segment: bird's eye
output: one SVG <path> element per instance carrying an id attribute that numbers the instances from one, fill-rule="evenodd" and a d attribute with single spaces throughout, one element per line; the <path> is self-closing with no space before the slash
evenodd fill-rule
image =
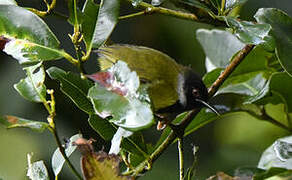
<path id="1" fill-rule="evenodd" d="M 199 91 L 199 90 L 194 88 L 192 91 L 193 96 L 195 97 L 199 97 L 200 96 Z"/>

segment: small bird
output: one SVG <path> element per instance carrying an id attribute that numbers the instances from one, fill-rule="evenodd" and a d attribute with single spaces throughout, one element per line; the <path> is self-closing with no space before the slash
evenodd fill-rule
<path id="1" fill-rule="evenodd" d="M 97 51 L 99 56 L 98 60 L 100 65 L 101 70 L 105 70 L 111 67 L 116 62 L 119 60 L 126 62 L 131 70 L 137 73 L 141 82 L 147 84 L 149 90 L 147 90 L 151 100 L 155 114 L 162 119 L 156 128 L 163 129 L 163 126 L 173 120 L 178 114 L 198 107 L 207 106 L 213 110 L 206 102 L 208 99 L 208 92 L 206 87 L 200 77 L 189 67 L 183 66 L 177 63 L 169 56 L 159 51 L 147 47 L 124 44 L 115 44 L 113 45 L 101 47 Z"/>

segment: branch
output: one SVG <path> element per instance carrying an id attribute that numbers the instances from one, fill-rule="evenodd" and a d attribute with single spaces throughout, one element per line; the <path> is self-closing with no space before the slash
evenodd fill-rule
<path id="1" fill-rule="evenodd" d="M 179 159 L 179 168 L 180 176 L 179 174 L 180 180 L 184 180 L 184 154 L 183 141 L 183 137 L 182 137 L 178 139 L 178 143 Z"/>
<path id="2" fill-rule="evenodd" d="M 249 53 L 254 47 L 254 45 L 246 45 L 234 58 L 232 62 L 228 65 L 224 71 L 217 79 L 212 85 L 209 89 L 209 97 L 211 97 L 216 93 L 219 88 L 229 76 L 241 62 Z"/>
<path id="3" fill-rule="evenodd" d="M 131 15 L 119 17 L 122 19 L 128 18 L 140 15 L 154 14 L 155 13 L 161 14 L 178 18 L 192 21 L 197 22 L 212 24 L 218 26 L 226 26 L 225 22 L 223 22 L 220 20 L 208 14 L 208 17 L 203 17 L 199 18 L 196 14 L 192 13 L 182 12 L 183 11 L 174 10 L 162 7 L 157 7 L 145 2 L 142 2 L 136 5 L 138 6 L 136 7 L 144 9 L 144 10 L 143 14 L 142 12 L 134 13 L 133 16 Z M 132 3 L 133 0 L 126 0 Z"/>
<path id="4" fill-rule="evenodd" d="M 246 45 L 234 58 L 230 64 L 226 67 L 224 71 L 213 84 L 210 88 L 208 94 L 209 92 L 209 97 L 211 97 L 216 93 L 219 88 L 230 75 L 251 51 L 254 47 L 254 45 Z M 134 169 L 130 172 L 128 173 L 132 173 L 132 175 L 136 176 L 138 175 L 145 170 L 145 167 L 149 164 L 153 163 L 162 153 L 162 152 L 166 150 L 168 146 L 174 142 L 178 135 L 176 132 L 173 131 L 172 130 L 168 136 L 158 148 L 150 155 L 148 159 L 147 159 L 141 163 Z M 178 124 L 179 129 L 183 130 L 189 125 L 196 115 L 200 112 L 201 108 L 197 108 L 189 112 L 184 118 L 179 125 Z"/>

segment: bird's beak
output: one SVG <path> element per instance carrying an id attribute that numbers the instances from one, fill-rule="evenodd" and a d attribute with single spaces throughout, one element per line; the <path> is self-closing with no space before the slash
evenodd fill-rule
<path id="1" fill-rule="evenodd" d="M 206 102 L 200 99 L 197 99 L 195 100 L 201 103 L 212 111 L 217 115 L 220 116 L 220 113 L 213 107 Z"/>

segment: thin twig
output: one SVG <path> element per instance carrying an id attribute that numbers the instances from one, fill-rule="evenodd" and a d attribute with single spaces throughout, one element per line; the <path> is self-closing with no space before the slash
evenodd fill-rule
<path id="1" fill-rule="evenodd" d="M 67 156 L 65 152 L 65 150 L 61 143 L 60 139 L 57 133 L 56 128 L 55 128 L 51 130 L 53 134 L 56 141 L 58 147 L 62 155 L 65 160 L 65 161 L 74 174 L 79 180 L 83 180 L 83 179 L 76 169 L 75 168 Z"/>
<path id="2" fill-rule="evenodd" d="M 181 18 L 196 21 L 198 21 L 198 17 L 194 14 L 188 13 L 183 12 L 169 9 L 161 7 L 156 7 L 150 4 L 145 2 L 142 2 L 138 4 L 137 7 L 144 8 L 148 14 L 154 13 L 154 12 L 167 15 L 171 15 L 172 16 Z M 132 0 L 127 0 L 130 2 L 132 2 Z"/>
<path id="3" fill-rule="evenodd" d="M 183 180 L 184 178 L 184 152 L 183 141 L 183 137 L 179 138 L 178 139 L 178 144 L 179 160 L 179 172 L 180 180 Z"/>
<path id="4" fill-rule="evenodd" d="M 27 8 L 27 9 L 41 17 L 44 17 L 50 14 L 55 7 L 56 5 L 57 0 L 52 0 L 51 4 L 50 4 L 45 0 L 44 1 L 45 5 L 46 3 L 47 9 L 46 11 L 42 11 L 32 8 Z"/>
<path id="5" fill-rule="evenodd" d="M 147 13 L 145 11 L 141 11 L 139 12 L 127 15 L 121 16 L 120 15 L 119 20 L 121 20 L 131 18 L 138 16 L 144 15 Z"/>
<path id="6" fill-rule="evenodd" d="M 227 78 L 244 59 L 251 51 L 253 49 L 254 45 L 246 45 L 234 58 L 230 64 L 226 67 L 224 71 L 213 84 L 209 90 L 209 97 L 212 97 Z M 127 173 L 132 173 L 132 175 L 137 176 L 146 169 L 144 168 L 146 167 L 150 168 L 147 165 L 151 164 L 166 150 L 169 145 L 173 143 L 176 138 L 178 137 L 178 133 L 174 132 L 176 131 L 171 131 L 167 138 L 162 142 L 154 152 L 150 155 L 148 159 L 147 159 L 141 163 L 134 169 Z M 178 126 L 182 131 L 189 125 L 196 115 L 201 111 L 200 107 L 189 112 L 184 118 Z"/>
<path id="7" fill-rule="evenodd" d="M 205 17 L 201 17 L 199 18 L 196 14 L 192 13 L 182 12 L 183 11 L 174 10 L 163 7 L 157 7 L 145 2 L 140 2 L 137 6 L 138 8 L 142 8 L 146 11 L 144 11 L 145 16 L 147 14 L 152 14 L 156 13 L 160 14 L 174 17 L 178 18 L 192 21 L 197 22 L 212 24 L 216 26 L 226 26 L 225 22 L 209 14 Z M 133 0 L 126 0 L 132 3 Z M 141 12 L 138 14 L 141 15 Z"/>
<path id="8" fill-rule="evenodd" d="M 52 89 L 48 90 L 47 91 L 47 92 L 50 96 L 51 97 L 50 101 L 43 102 L 45 106 L 49 106 L 49 108 L 47 108 L 49 115 L 49 116 L 47 119 L 49 123 L 49 129 L 52 133 L 56 141 L 58 147 L 62 155 L 69 167 L 76 176 L 78 179 L 82 180 L 83 178 L 79 174 L 70 161 L 65 152 L 65 150 L 61 143 L 60 139 L 57 132 L 56 125 L 54 121 L 55 115 L 56 117 L 55 106 L 55 99 L 53 93 L 55 92 Z"/>

